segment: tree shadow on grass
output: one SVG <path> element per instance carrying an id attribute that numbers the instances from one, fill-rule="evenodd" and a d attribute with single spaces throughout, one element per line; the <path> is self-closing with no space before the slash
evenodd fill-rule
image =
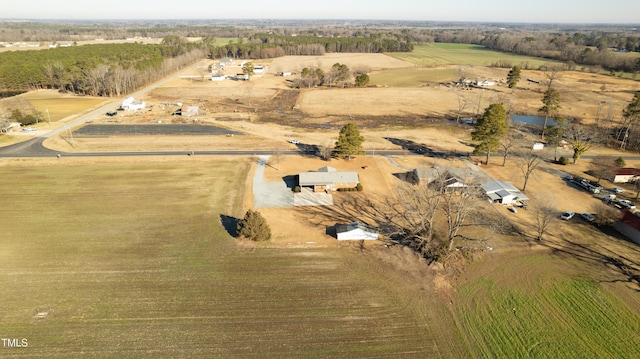
<path id="1" fill-rule="evenodd" d="M 237 227 L 240 220 L 240 219 L 222 214 L 220 214 L 220 219 L 221 223 L 224 228 L 232 237 L 236 237 L 237 235 Z"/>
<path id="2" fill-rule="evenodd" d="M 551 249 L 555 253 L 569 255 L 582 262 L 592 265 L 600 265 L 610 269 L 619 274 L 613 276 L 603 273 L 601 278 L 596 280 L 610 283 L 621 282 L 628 283 L 633 290 L 640 293 L 640 263 L 636 256 L 640 252 L 633 243 L 627 246 L 629 251 L 628 255 L 617 253 L 603 246 L 594 246 L 582 244 L 570 240 L 566 240 L 562 242 L 552 242 L 544 241 L 539 243 Z M 609 240 L 616 240 L 613 237 Z"/>

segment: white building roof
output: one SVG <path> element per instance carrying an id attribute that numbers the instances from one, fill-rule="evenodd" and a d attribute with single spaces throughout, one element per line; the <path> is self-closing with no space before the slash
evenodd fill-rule
<path id="1" fill-rule="evenodd" d="M 338 183 L 358 183 L 359 181 L 358 172 L 339 172 L 335 171 L 323 172 L 318 172 L 303 172 L 299 174 L 299 185 L 302 186 L 325 185 L 330 185 Z"/>
<path id="2" fill-rule="evenodd" d="M 500 200 L 511 196 L 520 200 L 528 200 L 529 198 L 518 190 L 515 186 L 508 182 L 499 180 L 492 179 L 483 185 L 482 187 L 485 192 L 490 199 L 494 200 Z"/>
<path id="3" fill-rule="evenodd" d="M 353 222 L 349 224 L 342 224 L 336 225 L 336 234 L 338 240 L 377 240 L 379 235 L 377 229 L 370 226 L 361 222 Z"/>

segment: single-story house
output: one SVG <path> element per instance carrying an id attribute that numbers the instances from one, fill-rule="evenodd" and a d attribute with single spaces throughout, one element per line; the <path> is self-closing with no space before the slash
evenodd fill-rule
<path id="1" fill-rule="evenodd" d="M 514 186 L 511 183 L 504 181 L 493 179 L 482 185 L 482 187 L 486 194 L 490 199 L 493 203 L 510 204 L 529 199 L 527 196 L 522 193 Z"/>
<path id="2" fill-rule="evenodd" d="M 377 229 L 370 226 L 361 222 L 354 222 L 349 224 L 339 224 L 335 226 L 336 232 L 336 236 L 338 240 L 377 240 L 379 236 Z"/>
<path id="3" fill-rule="evenodd" d="M 199 114 L 199 106 L 188 106 L 186 112 L 183 112 L 182 116 L 195 116 Z"/>
<path id="4" fill-rule="evenodd" d="M 357 172 L 338 172 L 334 167 L 325 166 L 314 172 L 303 172 L 298 175 L 298 183 L 300 187 L 305 187 L 312 188 L 314 192 L 333 191 L 343 188 L 355 188 L 359 182 L 359 177 Z"/>
<path id="5" fill-rule="evenodd" d="M 613 228 L 635 243 L 640 245 L 640 218 L 637 214 L 632 212 L 628 210 L 623 210 L 623 218 L 619 221 L 613 224 Z"/>
<path id="6" fill-rule="evenodd" d="M 123 101 L 121 106 L 124 110 L 131 111 L 136 111 L 142 109 L 146 107 L 146 105 L 144 101 L 137 100 L 133 97 L 129 97 Z"/>
<path id="7" fill-rule="evenodd" d="M 415 168 L 408 176 L 409 181 L 419 184 L 428 184 L 441 177 L 444 176 L 444 180 L 447 188 L 453 188 L 466 187 L 474 183 L 475 177 L 472 170 L 468 168 L 447 166 L 445 167 L 437 167 L 425 168 Z"/>
<path id="8" fill-rule="evenodd" d="M 634 182 L 640 178 L 640 169 L 634 168 L 619 168 L 614 170 L 614 173 L 612 181 L 614 183 L 623 183 Z"/>
<path id="9" fill-rule="evenodd" d="M 255 66 L 253 71 L 255 75 L 256 74 L 263 74 L 265 71 L 265 67 L 263 66 Z"/>
<path id="10" fill-rule="evenodd" d="M 219 62 L 222 65 L 230 65 L 234 63 L 235 62 L 233 58 L 229 57 L 223 57 L 225 58 L 221 58 Z"/>

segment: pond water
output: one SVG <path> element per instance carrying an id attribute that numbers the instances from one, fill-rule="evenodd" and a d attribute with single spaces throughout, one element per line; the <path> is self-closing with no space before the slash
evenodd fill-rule
<path id="1" fill-rule="evenodd" d="M 542 127 L 544 123 L 544 117 L 540 116 L 520 115 L 511 115 L 512 122 L 515 124 L 525 124 L 523 125 Z M 547 121 L 547 126 L 552 126 L 557 124 L 551 117 Z"/>

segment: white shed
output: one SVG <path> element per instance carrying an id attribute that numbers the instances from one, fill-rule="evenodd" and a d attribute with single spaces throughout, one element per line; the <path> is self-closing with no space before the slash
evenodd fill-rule
<path id="1" fill-rule="evenodd" d="M 145 108 L 146 105 L 144 101 L 137 100 L 133 97 L 129 97 L 122 102 L 122 108 L 129 111 L 134 111 L 139 110 Z"/>
<path id="2" fill-rule="evenodd" d="M 335 226 L 336 228 L 336 235 L 338 240 L 377 240 L 379 235 L 376 229 L 361 222 L 354 222 L 349 224 L 344 225 L 340 224 Z"/>

